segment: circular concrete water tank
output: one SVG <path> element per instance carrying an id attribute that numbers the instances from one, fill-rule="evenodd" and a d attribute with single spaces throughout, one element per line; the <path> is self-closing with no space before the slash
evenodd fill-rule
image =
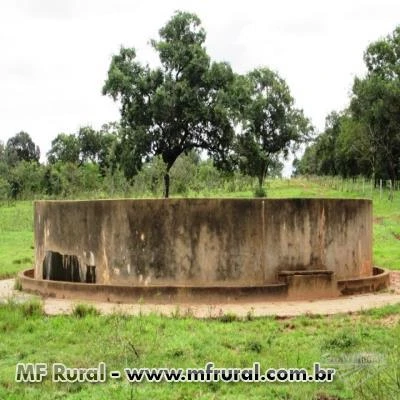
<path id="1" fill-rule="evenodd" d="M 373 276 L 372 257 L 372 204 L 370 200 L 313 199 L 143 199 L 137 200 L 53 201 L 38 201 L 34 203 L 36 253 L 33 280 L 44 282 L 68 282 L 67 288 L 74 284 L 86 286 L 116 287 L 113 293 L 123 292 L 127 288 L 135 288 L 138 296 L 148 293 L 156 293 L 163 287 L 166 294 L 193 288 L 204 295 L 215 289 L 223 294 L 235 289 L 241 292 L 270 288 L 272 292 L 287 294 L 290 287 L 300 287 L 300 292 L 312 289 L 316 297 L 326 292 L 328 297 L 337 291 L 337 282 L 355 279 L 368 279 Z"/>

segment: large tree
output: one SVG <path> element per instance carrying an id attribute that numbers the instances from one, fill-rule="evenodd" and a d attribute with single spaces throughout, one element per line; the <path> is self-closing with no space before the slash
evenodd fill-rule
<path id="1" fill-rule="evenodd" d="M 350 107 L 353 117 L 365 126 L 365 142 L 369 144 L 365 147 L 369 154 L 368 158 L 374 162 L 373 170 L 378 169 L 382 175 L 386 176 L 393 181 L 397 180 L 400 173 L 400 25 L 388 36 L 369 45 L 364 55 L 364 59 L 368 72 L 364 78 L 356 78 L 353 87 L 353 95 Z"/>
<path id="2" fill-rule="evenodd" d="M 120 150 L 115 148 L 118 140 L 119 128 L 118 124 L 115 123 L 103 124 L 101 129 L 98 131 L 89 126 L 85 126 L 80 128 L 77 134 L 71 134 L 59 133 L 51 143 L 51 148 L 47 154 L 49 164 L 54 164 L 58 162 L 67 163 L 73 163 L 81 166 L 87 163 L 98 164 L 103 175 L 108 168 L 115 168 L 117 157 L 116 151 Z"/>
<path id="3" fill-rule="evenodd" d="M 47 154 L 48 162 L 51 164 L 55 164 L 56 162 L 69 163 L 79 163 L 80 145 L 77 137 L 73 134 L 60 133 L 56 137 L 51 143 L 51 148 Z"/>
<path id="4" fill-rule="evenodd" d="M 239 166 L 242 172 L 258 178 L 259 190 L 262 191 L 263 183 L 269 169 L 277 160 L 279 156 L 286 157 L 290 150 L 306 140 L 312 132 L 312 128 L 309 122 L 304 116 L 302 111 L 295 108 L 293 99 L 286 83 L 278 74 L 267 68 L 260 68 L 249 73 L 247 77 L 248 81 L 247 91 L 248 97 L 242 110 L 242 131 L 237 138 L 237 153 L 239 157 Z"/>
<path id="5" fill-rule="evenodd" d="M 12 137 L 8 140 L 6 145 L 5 152 L 8 165 L 15 166 L 19 161 L 35 162 L 39 162 L 40 155 L 40 151 L 39 146 L 35 145 L 35 144 L 28 133 L 21 131 Z"/>
<path id="6" fill-rule="evenodd" d="M 235 79 L 229 64 L 211 62 L 204 46 L 206 34 L 198 17 L 194 14 L 183 12 L 177 12 L 159 32 L 160 38 L 150 42 L 159 55 L 161 66 L 153 69 L 138 62 L 134 48 L 121 48 L 120 53 L 113 56 L 106 81 L 102 92 L 121 102 L 122 148 L 121 160 L 127 174 L 130 178 L 141 168 L 143 161 L 154 155 L 160 155 L 165 163 L 165 197 L 169 196 L 169 171 L 178 157 L 183 153 L 187 153 L 193 149 L 204 149 L 216 162 L 223 163 L 234 134 L 228 109 L 229 97 L 228 93 L 230 85 Z"/>
<path id="7" fill-rule="evenodd" d="M 364 124 L 353 118 L 348 109 L 340 113 L 333 112 L 329 114 L 326 120 L 325 130 L 316 138 L 312 145 L 306 148 L 301 160 L 295 160 L 294 165 L 296 170 L 294 175 L 325 175 L 334 176 L 339 175 L 345 178 L 360 176 L 371 177 L 375 176 L 375 172 L 380 172 L 376 168 L 376 163 L 375 152 L 373 149 L 373 136 Z"/>
<path id="8" fill-rule="evenodd" d="M 384 179 L 397 180 L 400 174 L 400 26 L 392 34 L 369 45 L 364 55 L 364 61 L 367 68 L 367 72 L 364 77 L 356 77 L 353 86 L 350 107 L 332 119 L 325 130 L 305 152 L 302 160 L 296 162 L 297 173 L 313 173 L 321 175 L 329 174 L 334 175 L 339 174 L 345 177 L 361 175 L 372 178 L 375 182 L 377 178 Z"/>

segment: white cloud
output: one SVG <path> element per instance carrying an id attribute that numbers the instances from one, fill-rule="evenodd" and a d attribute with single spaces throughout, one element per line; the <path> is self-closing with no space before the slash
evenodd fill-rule
<path id="1" fill-rule="evenodd" d="M 90 124 L 97 128 L 104 122 L 119 119 L 118 106 L 100 93 L 112 55 L 118 51 L 121 44 L 136 48 L 140 61 L 152 63 L 156 62 L 156 56 L 147 42 L 156 36 L 159 29 L 178 8 L 199 14 L 207 33 L 207 48 L 213 59 L 229 61 L 237 72 L 245 72 L 255 67 L 265 65 L 277 70 L 288 83 L 297 102 L 319 129 L 323 128 L 325 116 L 334 109 L 339 110 L 346 106 L 354 77 L 363 73 L 363 53 L 368 43 L 392 32 L 398 22 L 400 4 L 397 0 L 339 1 L 259 1 L 249 0 L 245 2 L 200 0 L 141 1 L 117 0 L 5 0 L 0 3 L 0 114 L 2 122 L 0 140 L 5 141 L 20 130 L 27 131 L 45 154 L 49 149 L 51 140 L 60 132 L 75 132 L 81 125 Z"/>

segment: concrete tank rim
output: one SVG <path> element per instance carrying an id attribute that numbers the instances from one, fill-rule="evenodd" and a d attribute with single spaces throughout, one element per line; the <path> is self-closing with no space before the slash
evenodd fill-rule
<path id="1" fill-rule="evenodd" d="M 18 278 L 24 291 L 45 297 L 68 298 L 76 300 L 92 300 L 102 301 L 106 300 L 112 303 L 134 303 L 144 301 L 155 304 L 166 304 L 195 303 L 210 304 L 216 302 L 232 303 L 251 300 L 255 303 L 259 301 L 295 301 L 300 299 L 287 297 L 287 284 L 283 283 L 267 284 L 255 286 L 192 286 L 170 285 L 166 286 L 158 285 L 141 286 L 114 284 L 91 284 L 81 282 L 77 283 L 65 281 L 35 279 L 33 267 L 18 273 Z M 374 293 L 388 288 L 390 277 L 390 269 L 374 266 L 374 275 L 363 278 L 352 278 L 336 282 L 341 295 L 335 299 L 368 293 Z M 207 291 L 211 292 L 213 301 L 199 301 L 198 296 Z M 186 296 L 182 299 L 179 294 L 186 291 Z M 72 289 L 72 293 L 67 289 Z"/>
<path id="2" fill-rule="evenodd" d="M 95 199 L 67 199 L 57 200 L 49 199 L 34 200 L 32 204 L 49 204 L 53 203 L 57 204 L 66 203 L 86 203 L 91 202 L 95 203 L 104 202 L 141 202 L 145 201 L 156 202 L 171 202 L 188 201 L 193 202 L 210 201 L 221 202 L 219 201 L 228 202 L 230 201 L 235 202 L 262 202 L 266 201 L 271 202 L 282 202 L 291 201 L 296 202 L 300 201 L 315 202 L 321 201 L 338 202 L 346 201 L 353 202 L 363 202 L 372 204 L 372 199 L 366 198 L 337 198 L 315 197 L 300 197 L 260 198 L 222 197 L 224 198 L 214 197 L 204 197 L 200 198 L 184 197 L 179 197 L 175 198 L 129 198 Z"/>
<path id="3" fill-rule="evenodd" d="M 50 282 L 64 282 L 70 284 L 82 284 L 92 286 L 118 286 L 141 287 L 164 287 L 164 286 L 181 288 L 182 287 L 188 287 L 188 285 L 162 285 L 164 284 L 142 286 L 136 285 L 125 285 L 117 283 L 113 285 L 109 284 L 93 284 L 82 282 L 59 281 L 53 280 L 40 279 L 36 279 L 28 275 L 34 274 L 34 267 L 19 271 L 17 276 L 22 278 L 23 277 L 37 281 Z M 342 284 L 347 282 L 351 282 L 367 280 L 372 280 L 376 277 L 387 276 L 389 275 L 391 270 L 390 269 L 377 266 L 373 266 L 374 273 L 370 276 L 364 277 L 356 277 L 345 279 L 341 279 L 336 282 Z M 287 285 L 280 282 L 276 282 L 278 283 L 274 283 L 251 285 L 246 285 L 246 287 L 255 287 L 278 286 Z M 240 288 L 245 287 L 242 285 L 228 285 L 230 286 L 213 285 L 205 286 L 201 285 L 193 286 L 194 287 L 223 287 Z M 295 274 L 298 272 L 304 272 L 302 271 L 290 271 Z M 331 271 L 321 270 L 321 272 L 333 272 Z"/>

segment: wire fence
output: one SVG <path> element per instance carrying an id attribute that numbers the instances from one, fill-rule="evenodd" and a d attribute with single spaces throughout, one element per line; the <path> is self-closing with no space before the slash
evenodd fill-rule
<path id="1" fill-rule="evenodd" d="M 328 189 L 336 190 L 344 192 L 350 192 L 362 194 L 363 196 L 370 197 L 378 196 L 382 199 L 386 195 L 390 200 L 395 196 L 395 192 L 400 192 L 400 181 L 383 180 L 381 179 L 376 180 L 360 177 L 348 179 L 339 177 L 315 176 L 310 176 L 306 179 L 312 182 Z"/>

